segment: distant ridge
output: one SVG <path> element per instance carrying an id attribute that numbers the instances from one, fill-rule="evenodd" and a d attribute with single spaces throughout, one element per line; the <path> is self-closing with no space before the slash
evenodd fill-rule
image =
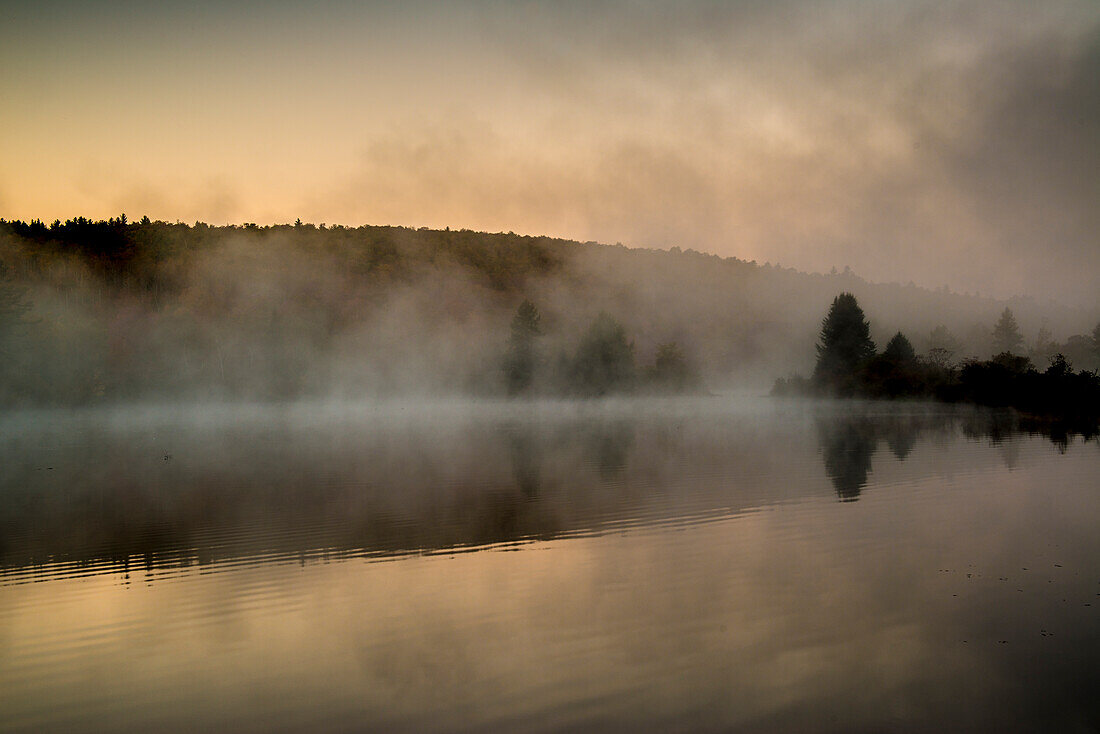
<path id="1" fill-rule="evenodd" d="M 960 342 L 959 357 L 987 355 L 990 329 L 1005 305 L 1012 307 L 1028 345 L 1043 327 L 1059 342 L 1090 331 L 1100 315 L 1026 298 L 1003 300 L 907 285 L 870 283 L 851 271 L 819 275 L 686 249 L 654 250 L 530 235 L 389 226 L 350 227 L 303 224 L 211 226 L 120 218 L 97 221 L 81 218 L 50 224 L 0 220 L 0 261 L 5 266 L 5 291 L 26 307 L 7 338 L 23 340 L 23 356 L 9 367 L 23 377 L 8 379 L 6 401 L 35 400 L 62 403 L 115 398 L 140 399 L 162 394 L 265 399 L 317 394 L 375 392 L 492 392 L 511 314 L 522 299 L 530 299 L 545 317 L 547 359 L 567 353 L 592 318 L 603 310 L 624 324 L 640 360 L 650 359 L 660 343 L 676 342 L 694 359 L 711 387 L 767 387 L 776 374 L 809 370 L 822 313 L 838 292 L 854 292 L 871 322 L 871 336 L 879 345 L 900 329 L 921 353 L 933 328 L 945 324 Z"/>

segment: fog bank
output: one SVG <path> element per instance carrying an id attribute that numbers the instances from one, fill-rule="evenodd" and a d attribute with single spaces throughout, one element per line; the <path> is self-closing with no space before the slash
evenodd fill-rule
<path id="1" fill-rule="evenodd" d="M 907 286 L 871 284 L 851 272 L 817 275 L 689 251 L 640 250 L 540 237 L 388 227 L 256 226 L 226 228 L 119 219 L 99 223 L 81 219 L 52 225 L 0 223 L 5 367 L 5 402 L 17 404 L 77 404 L 102 401 L 273 400 L 429 394 L 499 396 L 506 390 L 504 369 L 513 318 L 524 299 L 535 305 L 540 318 L 534 356 L 539 370 L 567 372 L 601 313 L 619 328 L 640 380 L 652 368 L 662 346 L 673 345 L 706 390 L 764 392 L 776 376 L 811 368 L 820 320 L 838 291 L 857 294 L 880 347 L 897 329 L 906 332 L 920 352 L 929 348 L 933 328 L 946 324 L 955 342 L 953 359 L 989 355 L 991 329 L 1006 304 L 1012 306 L 1029 346 L 1044 328 L 1047 343 L 1090 332 L 1099 314 L 1026 299 L 1004 301 Z"/>

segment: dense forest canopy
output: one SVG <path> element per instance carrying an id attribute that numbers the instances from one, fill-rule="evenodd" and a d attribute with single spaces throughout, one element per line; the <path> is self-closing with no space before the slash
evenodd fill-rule
<path id="1" fill-rule="evenodd" d="M 742 388 L 762 392 L 773 376 L 813 366 L 804 346 L 813 342 L 822 311 L 839 291 L 852 292 L 874 317 L 869 338 L 881 344 L 902 330 L 921 354 L 938 349 L 944 361 L 989 355 L 997 316 L 1010 306 L 1025 336 L 1025 349 L 1062 350 L 1078 368 L 1094 368 L 1092 331 L 1098 315 L 1023 299 L 1006 302 L 903 285 L 867 283 L 849 271 L 820 275 L 686 250 L 645 250 L 514 234 L 372 226 L 353 228 L 310 224 L 214 226 L 119 218 L 101 221 L 79 218 L 51 224 L 0 221 L 0 349 L 4 353 L 2 399 L 5 404 L 66 404 L 115 399 L 282 399 L 291 397 L 420 393 L 508 394 L 526 391 L 541 369 L 575 376 L 584 353 L 605 366 L 585 373 L 591 394 L 602 394 L 608 384 L 704 384 L 715 390 Z M 516 323 L 517 311 L 526 300 L 536 312 L 537 325 Z M 593 328 L 606 338 L 593 347 Z"/>

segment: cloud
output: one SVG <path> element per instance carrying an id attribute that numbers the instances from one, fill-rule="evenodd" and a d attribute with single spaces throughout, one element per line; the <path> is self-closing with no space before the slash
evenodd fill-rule
<path id="1" fill-rule="evenodd" d="M 1100 11 L 1088 4 L 946 3 L 791 3 L 697 3 L 672 10 L 657 3 L 610 4 L 591 9 L 530 4 L 514 15 L 495 16 L 493 53 L 512 62 L 524 88 L 521 112 L 505 104 L 424 125 L 410 124 L 365 144 L 359 170 L 330 201 L 343 203 L 340 217 L 560 234 L 640 245 L 687 246 L 818 270 L 849 264 L 867 277 L 998 293 L 1031 292 L 1096 305 L 1097 230 L 1098 98 L 1095 88 Z"/>
<path id="2" fill-rule="evenodd" d="M 543 233 L 645 246 L 681 245 L 819 271 L 848 265 L 867 277 L 1007 295 L 1024 291 L 1098 306 L 1096 292 L 1097 258 L 1098 68 L 1100 6 L 1086 0 L 1042 3 L 911 0 L 887 3 L 802 1 L 549 3 L 475 0 L 459 4 L 420 3 L 411 9 L 335 5 L 301 18 L 282 7 L 238 47 L 217 33 L 200 43 L 177 44 L 148 68 L 183 70 L 164 77 L 154 99 L 194 99 L 179 117 L 146 105 L 140 117 L 141 153 L 95 130 L 117 130 L 122 108 L 89 103 L 78 127 L 49 120 L 54 137 L 80 134 L 80 150 L 56 152 L 53 171 L 97 148 L 114 148 L 126 176 L 90 183 L 78 197 L 41 178 L 10 193 L 9 206 L 28 208 L 31 194 L 126 208 L 163 207 L 166 218 L 285 220 L 428 225 Z M 104 88 L 113 75 L 82 70 L 57 76 L 75 87 Z M 220 27 L 212 5 L 205 25 Z M 213 69 L 203 59 L 232 60 Z M 239 6 L 222 20 L 242 18 Z"/>
<path id="3" fill-rule="evenodd" d="M 1082 295 L 1095 290 L 1095 279 L 1100 270 L 1100 213 L 1094 203 L 1100 200 L 1100 92 L 1096 81 L 1100 72 L 1100 33 L 1095 32 L 1079 49 L 1051 43 L 1033 46 L 1011 56 L 1003 55 L 989 59 L 977 77 L 987 80 L 997 94 L 964 137 L 933 142 L 946 173 L 972 205 L 974 217 L 987 226 L 988 247 L 1005 265 L 1014 266 L 1009 287 L 1055 292 L 1070 290 Z"/>
<path id="4" fill-rule="evenodd" d="M 239 222 L 249 209 L 244 205 L 245 198 L 239 186 L 224 175 L 210 175 L 196 179 L 167 170 L 155 178 L 145 171 L 125 171 L 116 166 L 96 162 L 85 165 L 77 178 L 76 187 L 84 196 L 93 216 L 112 216 L 126 212 L 132 220 L 145 215 L 166 221 L 202 221 L 215 224 Z"/>

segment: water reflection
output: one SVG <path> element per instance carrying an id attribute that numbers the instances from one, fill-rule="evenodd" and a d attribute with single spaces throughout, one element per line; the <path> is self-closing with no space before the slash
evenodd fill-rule
<path id="1" fill-rule="evenodd" d="M 834 404 L 825 404 L 815 411 L 815 429 L 825 471 L 841 501 L 856 501 L 867 484 L 872 470 L 872 459 L 883 440 L 897 461 L 904 462 L 921 439 L 943 440 L 959 434 L 973 440 L 985 441 L 998 448 L 1007 469 L 1017 468 L 1019 461 L 1019 437 L 1025 435 L 1043 435 L 1062 455 L 1077 436 L 1084 441 L 1096 441 L 1095 426 L 1022 418 L 1014 411 L 995 411 L 961 407 L 901 404 L 894 406 L 870 403 L 854 403 L 843 409 Z"/>
<path id="2" fill-rule="evenodd" d="M 831 420 L 818 420 L 817 429 L 826 472 L 834 486 L 838 497 L 843 501 L 856 501 L 866 483 L 871 467 L 871 459 L 877 447 L 877 437 L 874 423 L 865 418 L 853 417 L 835 418 Z"/>
<path id="3" fill-rule="evenodd" d="M 825 485 L 791 480 L 803 452 L 816 452 L 832 493 L 842 501 L 856 501 L 874 480 L 874 461 L 909 461 L 922 442 L 945 441 L 959 435 L 995 444 L 1009 469 L 1020 464 L 1017 438 L 1025 431 L 1044 431 L 1062 452 L 1079 435 L 1060 427 L 1024 424 L 1012 414 L 922 406 L 859 404 L 770 405 L 752 412 L 709 411 L 704 401 L 681 409 L 558 408 L 553 411 L 463 416 L 450 420 L 381 421 L 368 414 L 341 415 L 331 419 L 273 414 L 251 422 L 232 419 L 210 426 L 166 419 L 134 422 L 89 414 L 5 425 L 0 434 L 0 571 L 19 578 L 36 576 L 36 568 L 65 564 L 69 574 L 124 568 L 155 570 L 252 557 L 329 557 L 341 554 L 380 556 L 529 541 L 703 514 L 733 514 L 780 502 L 816 496 Z M 891 454 L 875 453 L 884 441 Z"/>
<path id="4" fill-rule="evenodd" d="M 908 457 L 916 443 L 918 433 L 909 421 L 895 421 L 892 429 L 887 432 L 886 439 L 888 446 L 893 454 L 899 461 L 903 461 Z"/>
<path id="5" fill-rule="evenodd" d="M 635 437 L 635 428 L 634 421 L 623 419 L 595 422 L 584 431 L 584 439 L 587 445 L 587 450 L 598 470 L 599 477 L 607 482 L 621 476 L 626 466 L 629 454 L 634 445 Z"/>
<path id="6" fill-rule="evenodd" d="M 1023 430 L 1018 415 L 1012 411 L 974 411 L 964 413 L 960 421 L 960 426 L 964 435 L 972 439 L 987 439 L 995 447 Z"/>
<path id="7" fill-rule="evenodd" d="M 504 427 L 503 432 L 509 446 L 514 478 L 518 489 L 524 497 L 532 499 L 538 497 L 541 483 L 544 444 L 536 428 L 529 424 L 512 422 Z"/>
<path id="8" fill-rule="evenodd" d="M 0 728 L 51 731 L 497 731 L 501 730 L 918 731 L 1089 730 L 1096 727 L 1097 580 L 1100 452 L 1067 442 L 1065 456 L 1008 420 L 929 406 L 777 402 L 717 409 L 700 400 L 684 407 L 557 406 L 405 420 L 266 414 L 260 420 L 213 423 L 55 418 L 0 434 Z"/>
<path id="9" fill-rule="evenodd" d="M 37 567 L 65 563 L 69 574 L 124 568 L 173 568 L 252 556 L 357 554 L 388 555 L 526 541 L 590 529 L 638 510 L 635 494 L 609 483 L 622 478 L 628 467 L 636 431 L 634 418 L 563 414 L 552 416 L 478 417 L 447 421 L 415 420 L 382 425 L 368 418 L 343 416 L 329 425 L 274 416 L 258 425 L 230 423 L 203 428 L 166 421 L 156 425 L 106 425 L 55 417 L 41 430 L 12 430 L 6 437 L 0 483 L 0 567 L 33 576 Z"/>
<path id="10" fill-rule="evenodd" d="M 879 404 L 854 403 L 845 410 L 828 403 L 816 412 L 815 421 L 818 442 L 826 472 L 840 501 L 856 501 L 867 482 L 872 469 L 872 458 L 883 440 L 897 461 L 903 462 L 909 457 L 920 438 L 945 437 L 956 433 L 962 414 L 956 411 L 924 405 L 901 405 L 893 409 Z M 981 424 L 981 418 L 966 412 L 967 418 L 974 429 Z"/>

